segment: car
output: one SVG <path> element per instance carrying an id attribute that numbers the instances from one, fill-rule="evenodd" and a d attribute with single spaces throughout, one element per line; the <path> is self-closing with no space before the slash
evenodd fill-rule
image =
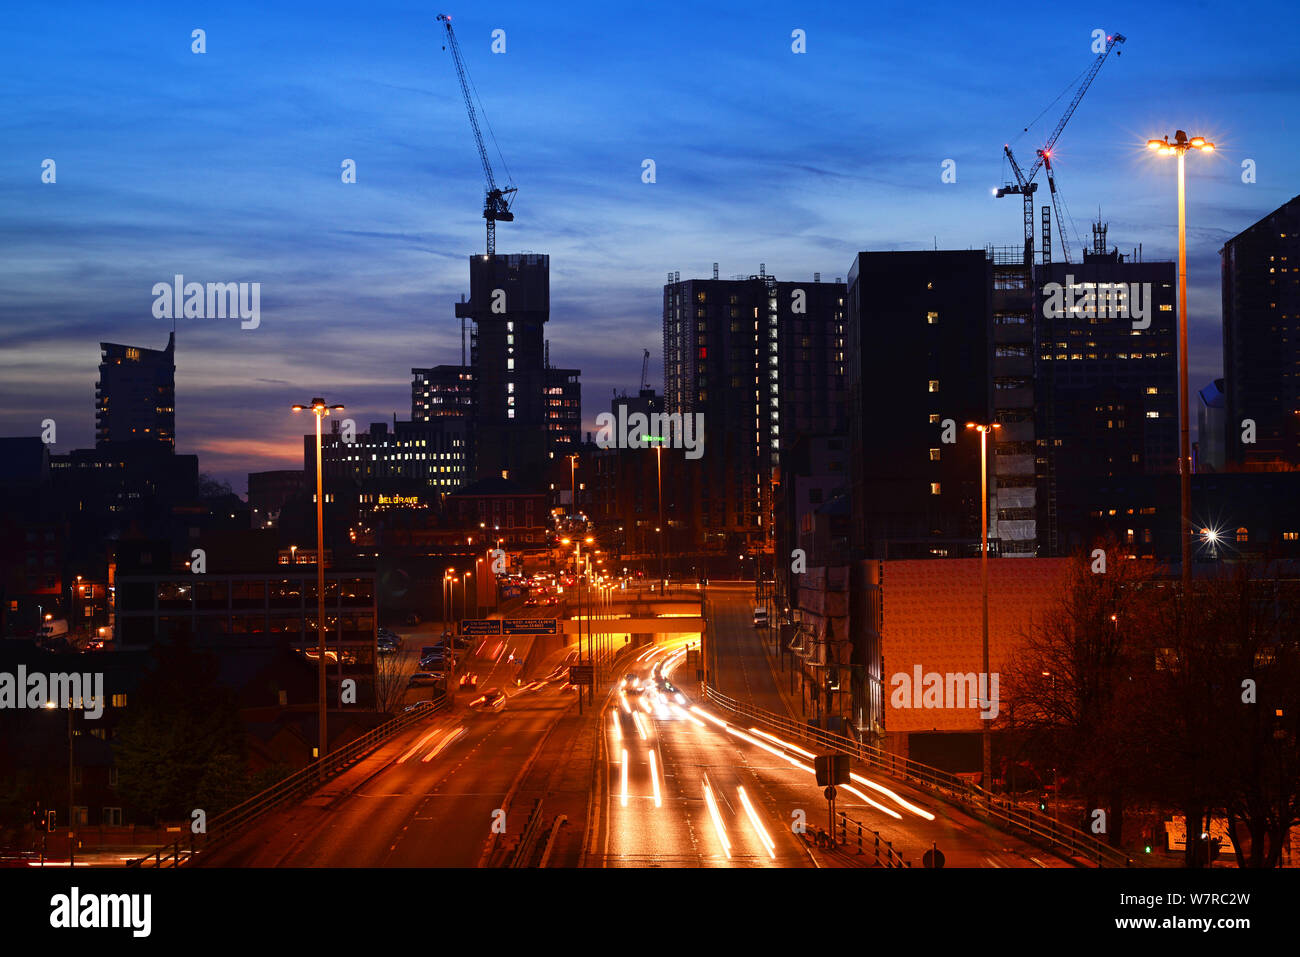
<path id="1" fill-rule="evenodd" d="M 465 689 L 476 689 L 477 681 L 477 674 L 470 673 L 462 676 L 460 683 L 460 688 Z"/>
<path id="2" fill-rule="evenodd" d="M 446 658 L 441 654 L 422 657 L 419 662 L 419 667 L 424 670 L 434 670 L 443 668 L 447 663 Z"/>
<path id="3" fill-rule="evenodd" d="M 429 671 L 417 671 L 410 676 L 407 684 L 407 688 L 427 686 L 434 684 L 441 680 L 441 676 Z"/>
<path id="4" fill-rule="evenodd" d="M 476 707 L 485 710 L 499 711 L 503 708 L 506 700 L 505 694 L 499 688 L 490 688 L 485 691 L 483 695 L 471 702 L 471 707 Z"/>
<path id="5" fill-rule="evenodd" d="M 422 658 L 434 655 L 442 655 L 445 650 L 445 646 L 441 643 L 433 645 L 423 646 L 420 651 L 420 657 Z"/>
<path id="6" fill-rule="evenodd" d="M 642 694 L 641 680 L 634 674 L 628 673 L 624 678 L 622 687 L 625 692 L 629 694 Z"/>
<path id="7" fill-rule="evenodd" d="M 754 627 L 766 627 L 768 623 L 768 614 L 766 608 L 761 607 L 754 609 L 753 618 Z"/>
<path id="8" fill-rule="evenodd" d="M 409 626 L 414 626 L 420 624 L 421 620 L 418 614 L 412 612 L 406 616 L 405 623 Z"/>

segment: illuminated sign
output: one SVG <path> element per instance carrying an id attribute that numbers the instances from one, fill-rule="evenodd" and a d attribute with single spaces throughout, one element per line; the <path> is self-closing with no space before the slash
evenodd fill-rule
<path id="1" fill-rule="evenodd" d="M 421 504 L 418 496 L 380 495 L 378 498 L 378 505 L 417 506 Z"/>

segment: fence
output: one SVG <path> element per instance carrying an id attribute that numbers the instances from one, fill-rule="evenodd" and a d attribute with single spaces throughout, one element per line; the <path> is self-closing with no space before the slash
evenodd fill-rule
<path id="1" fill-rule="evenodd" d="M 928 791 L 939 797 L 961 804 L 968 811 L 992 825 L 1094 863 L 1099 867 L 1131 867 L 1135 862 L 1121 850 L 1110 846 L 1083 831 L 1061 824 L 1046 814 L 1022 808 L 951 773 L 922 764 L 842 735 L 801 724 L 785 717 L 730 698 L 709 686 L 706 690 L 707 698 L 728 711 L 764 725 L 785 735 L 828 750 L 850 755 L 868 767 Z"/>
<path id="2" fill-rule="evenodd" d="M 265 814 L 291 800 L 322 785 L 377 749 L 385 740 L 414 723 L 435 714 L 445 704 L 445 696 L 440 696 L 430 701 L 417 703 L 412 710 L 390 720 L 331 752 L 321 760 L 309 765 L 207 822 L 205 833 L 191 833 L 184 847 L 179 839 L 163 845 L 128 863 L 128 867 L 177 867 L 191 863 L 197 854 L 211 850 L 249 827 Z"/>
<path id="3" fill-rule="evenodd" d="M 911 863 L 905 861 L 902 855 L 893 849 L 891 841 L 883 840 L 879 832 L 872 829 L 855 820 L 849 819 L 844 811 L 839 811 L 838 815 L 840 819 L 840 845 L 847 849 L 850 845 L 849 834 L 850 826 L 856 827 L 856 853 L 860 855 L 864 854 L 864 826 L 867 833 L 874 836 L 873 850 L 877 866 L 890 867 L 911 867 Z"/>

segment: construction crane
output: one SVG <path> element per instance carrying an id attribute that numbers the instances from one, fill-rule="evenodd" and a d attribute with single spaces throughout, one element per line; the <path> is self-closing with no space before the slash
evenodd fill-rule
<path id="1" fill-rule="evenodd" d="M 471 92 L 471 86 L 457 40 L 452 27 L 450 15 L 438 15 L 437 20 L 444 24 L 446 35 L 444 49 L 450 47 L 486 181 L 483 216 L 486 221 L 486 251 L 488 256 L 495 255 L 495 225 L 497 221 L 514 221 L 514 215 L 509 208 L 517 189 L 514 185 L 502 188 L 497 186 L 481 132 Z"/>
<path id="2" fill-rule="evenodd" d="M 640 380 L 641 378 L 640 390 L 643 392 L 650 390 L 650 384 L 648 380 L 648 366 L 650 359 L 650 352 L 647 348 L 644 353 Z"/>
<path id="3" fill-rule="evenodd" d="M 1065 228 L 1050 166 L 1050 161 L 1054 146 L 1112 49 L 1127 39 L 1122 35 L 1117 33 L 1106 37 L 1106 44 L 1088 71 L 1065 112 L 1043 147 L 1037 150 L 1036 161 L 1027 173 L 1021 171 L 1009 144 L 1004 145 L 1004 153 L 1017 180 L 995 190 L 997 198 L 1017 193 L 1024 197 L 1024 230 L 1025 244 L 1024 261 L 1026 266 L 1033 266 L 1033 217 L 1034 197 L 1037 187 L 1035 178 L 1039 170 L 1047 164 L 1049 183 L 1057 209 L 1058 229 L 1062 237 L 1062 244 L 1068 258 L 1068 242 L 1065 238 Z"/>

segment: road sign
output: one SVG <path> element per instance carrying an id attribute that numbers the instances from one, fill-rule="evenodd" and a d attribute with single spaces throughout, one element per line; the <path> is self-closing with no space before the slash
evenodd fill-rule
<path id="1" fill-rule="evenodd" d="M 505 636 L 526 635 L 557 635 L 557 619 L 520 619 L 503 619 L 503 632 Z"/>
<path id="2" fill-rule="evenodd" d="M 837 794 L 836 788 L 833 786 L 827 786 L 824 791 L 824 795 L 828 801 L 833 801 Z"/>
<path id="3" fill-rule="evenodd" d="M 937 849 L 936 845 L 930 850 L 926 851 L 923 856 L 923 866 L 926 868 L 932 868 L 936 869 L 944 867 L 945 858 L 942 852 Z"/>
<path id="4" fill-rule="evenodd" d="M 569 682 L 575 686 L 584 685 L 594 685 L 594 666 L 590 665 L 571 665 L 569 671 Z"/>
<path id="5" fill-rule="evenodd" d="M 502 634 L 502 622 L 498 619 L 463 619 L 461 623 L 461 635 L 487 636 Z"/>
<path id="6" fill-rule="evenodd" d="M 816 756 L 814 760 L 814 768 L 816 776 L 816 782 L 818 786 L 825 786 L 851 783 L 851 771 L 848 754 L 832 754 L 832 755 Z"/>

